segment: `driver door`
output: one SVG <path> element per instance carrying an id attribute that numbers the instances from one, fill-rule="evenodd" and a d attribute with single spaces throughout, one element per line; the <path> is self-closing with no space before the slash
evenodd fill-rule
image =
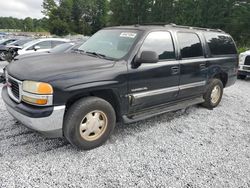
<path id="1" fill-rule="evenodd" d="M 167 31 L 155 31 L 148 34 L 148 35 L 144 41 L 142 46 L 138 55 L 140 55 L 142 51 L 152 51 L 156 52 L 159 56 L 159 62 L 150 64 L 142 63 L 140 65 L 134 66 L 133 63 L 129 69 L 129 80 L 130 106 L 129 113 L 133 113 L 144 109 L 171 102 L 175 101 L 179 90 L 180 64 L 176 59 L 176 55 L 171 34 Z"/>

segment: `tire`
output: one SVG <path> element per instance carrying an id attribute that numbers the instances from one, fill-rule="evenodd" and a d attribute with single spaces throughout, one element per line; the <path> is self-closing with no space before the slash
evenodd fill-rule
<path id="1" fill-rule="evenodd" d="M 102 145 L 106 142 L 112 133 L 115 127 L 116 123 L 116 117 L 115 112 L 111 104 L 104 100 L 96 97 L 86 97 L 88 98 L 81 99 L 73 104 L 68 110 L 65 116 L 63 130 L 64 135 L 67 140 L 74 146 L 82 150 L 88 150 L 93 149 Z"/>
<path id="2" fill-rule="evenodd" d="M 246 79 L 246 75 L 242 75 L 238 74 L 237 77 L 238 79 L 245 80 Z"/>
<path id="3" fill-rule="evenodd" d="M 208 86 L 207 90 L 203 97 L 205 101 L 202 105 L 203 106 L 209 109 L 211 109 L 215 108 L 220 104 L 223 94 L 223 89 L 224 89 L 222 81 L 218 79 L 213 79 Z"/>

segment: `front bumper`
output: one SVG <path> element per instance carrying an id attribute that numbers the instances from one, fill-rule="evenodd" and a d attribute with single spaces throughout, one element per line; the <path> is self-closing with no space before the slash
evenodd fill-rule
<path id="1" fill-rule="evenodd" d="M 27 127 L 31 129 L 39 132 L 50 138 L 55 138 L 64 136 L 63 135 L 63 122 L 65 110 L 65 106 L 60 106 L 44 108 L 36 108 L 32 106 L 21 104 L 22 103 L 19 104 L 15 102 L 8 96 L 7 89 L 5 86 L 2 90 L 2 97 L 5 103 L 7 109 L 12 116 L 20 122 Z"/>
<path id="2" fill-rule="evenodd" d="M 246 75 L 246 76 L 250 75 L 250 66 L 246 65 L 240 65 L 238 72 L 238 75 Z"/>

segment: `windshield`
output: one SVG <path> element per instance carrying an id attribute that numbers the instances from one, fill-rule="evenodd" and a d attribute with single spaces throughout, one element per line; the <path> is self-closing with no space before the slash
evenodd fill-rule
<path id="1" fill-rule="evenodd" d="M 10 43 L 10 45 L 20 46 L 24 45 L 24 44 L 29 42 L 33 40 L 34 39 L 20 39 L 20 40 Z"/>
<path id="2" fill-rule="evenodd" d="M 33 45 L 39 42 L 41 40 L 37 39 L 35 40 L 33 40 L 22 45 L 23 48 L 25 48 Z"/>
<path id="3" fill-rule="evenodd" d="M 138 31 L 132 30 L 115 30 L 111 29 L 113 30 L 102 30 L 98 32 L 86 41 L 83 45 L 79 47 L 79 50 L 81 50 L 87 53 L 89 52 L 92 53 L 100 54 L 105 57 L 116 59 L 120 59 L 124 57 L 128 53 L 138 36 Z"/>

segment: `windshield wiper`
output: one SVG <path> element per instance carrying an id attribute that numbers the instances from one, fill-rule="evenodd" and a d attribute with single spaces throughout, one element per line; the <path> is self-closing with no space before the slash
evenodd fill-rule
<path id="1" fill-rule="evenodd" d="M 77 53 L 85 53 L 85 51 L 83 50 L 77 49 L 73 49 L 70 51 Z"/>
<path id="2" fill-rule="evenodd" d="M 103 58 L 107 58 L 106 55 L 95 52 L 90 52 L 88 51 L 85 53 L 90 54 L 96 56 L 103 59 Z"/>
<path id="3" fill-rule="evenodd" d="M 114 60 L 114 58 L 108 57 L 105 55 L 100 53 L 87 51 L 85 52 L 84 50 L 78 49 L 73 49 L 72 52 L 83 54 L 85 54 L 97 57 L 102 59 L 113 60 Z"/>

